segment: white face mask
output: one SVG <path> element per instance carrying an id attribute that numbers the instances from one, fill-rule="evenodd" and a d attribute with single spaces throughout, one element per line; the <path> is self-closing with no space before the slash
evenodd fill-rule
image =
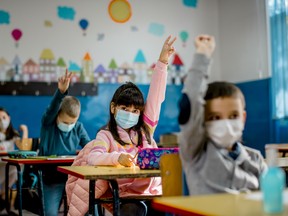
<path id="1" fill-rule="evenodd" d="M 236 142 L 241 138 L 244 127 L 244 122 L 240 119 L 230 120 L 232 119 L 224 119 L 222 120 L 218 120 L 205 122 L 206 132 L 208 136 L 218 147 L 225 148 L 230 148 Z"/>
<path id="2" fill-rule="evenodd" d="M 11 122 L 7 119 L 4 119 L 0 120 L 0 130 L 3 129 L 1 130 L 6 130 L 8 127 L 10 123 Z"/>

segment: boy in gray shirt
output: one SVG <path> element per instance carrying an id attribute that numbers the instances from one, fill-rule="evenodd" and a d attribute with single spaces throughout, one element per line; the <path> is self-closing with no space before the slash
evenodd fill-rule
<path id="1" fill-rule="evenodd" d="M 224 192 L 235 193 L 242 191 L 246 191 L 259 189 L 259 178 L 261 174 L 267 167 L 259 151 L 246 147 L 241 144 L 242 133 L 246 119 L 245 102 L 244 96 L 239 88 L 232 84 L 227 82 L 215 82 L 208 84 L 210 59 L 215 47 L 215 42 L 213 37 L 208 35 L 201 35 L 195 38 L 196 53 L 192 67 L 188 74 L 184 84 L 183 94 L 179 104 L 180 108 L 179 122 L 181 129 L 179 140 L 181 161 L 185 173 L 190 196 L 191 195 L 218 193 Z"/>

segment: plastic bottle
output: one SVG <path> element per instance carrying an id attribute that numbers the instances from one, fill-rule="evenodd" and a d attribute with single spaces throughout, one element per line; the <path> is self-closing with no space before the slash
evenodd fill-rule
<path id="1" fill-rule="evenodd" d="M 277 167 L 277 161 L 278 153 L 276 149 L 272 148 L 267 150 L 267 154 L 266 156 L 267 160 L 268 168 L 261 176 L 260 181 L 260 186 L 263 196 L 263 207 L 265 212 L 268 213 L 274 214 L 283 212 L 284 208 L 283 197 L 286 181 L 285 173 L 281 168 Z"/>

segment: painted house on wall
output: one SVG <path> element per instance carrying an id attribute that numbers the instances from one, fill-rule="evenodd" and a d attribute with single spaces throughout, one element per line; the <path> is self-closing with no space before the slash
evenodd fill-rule
<path id="1" fill-rule="evenodd" d="M 82 67 L 83 79 L 84 77 L 83 82 L 88 83 L 93 83 L 94 81 L 93 66 L 93 62 L 89 53 L 86 53 L 83 59 L 82 60 Z"/>
<path id="2" fill-rule="evenodd" d="M 25 62 L 27 63 L 24 63 L 22 73 L 23 71 L 23 81 L 27 81 L 25 82 L 32 81 L 38 81 L 40 78 L 40 74 L 39 65 L 34 61 L 30 58 L 30 59 Z"/>
<path id="3" fill-rule="evenodd" d="M 97 80 L 98 83 L 104 83 L 104 78 L 106 70 L 102 64 L 100 64 L 95 68 L 94 73 L 94 79 Z"/>
<path id="4" fill-rule="evenodd" d="M 7 71 L 9 70 L 11 66 L 10 65 L 6 59 L 2 57 L 1 59 L 0 57 L 0 81 L 8 81 L 8 79 L 6 75 Z"/>
<path id="5" fill-rule="evenodd" d="M 65 74 L 67 66 L 63 58 L 61 57 L 60 57 L 57 62 L 56 65 L 56 75 L 57 79 Z"/>
<path id="6" fill-rule="evenodd" d="M 69 72 L 71 72 L 72 73 L 71 82 L 79 82 L 81 79 L 82 83 L 84 79 L 84 74 L 83 74 L 81 69 L 79 65 L 74 62 L 70 61 L 69 64 L 69 69 L 68 67 Z"/>
<path id="7" fill-rule="evenodd" d="M 109 70 L 107 72 L 107 77 L 106 82 L 112 83 L 116 83 L 118 78 L 118 66 L 115 60 L 113 58 L 110 62 L 109 67 L 108 65 Z"/>
<path id="8" fill-rule="evenodd" d="M 146 84 L 150 83 L 150 80 L 148 80 L 147 71 L 147 67 L 146 60 L 142 51 L 143 50 L 139 50 L 136 55 L 135 59 L 134 60 L 135 77 L 135 82 L 137 83 Z"/>
<path id="9" fill-rule="evenodd" d="M 179 54 L 175 54 L 172 62 L 172 66 L 170 72 L 170 77 L 168 72 L 169 83 L 170 81 L 173 84 L 179 85 L 183 84 L 184 79 L 185 75 L 186 74 L 184 70 L 183 71 L 184 66 L 183 62 L 180 57 Z"/>
<path id="10" fill-rule="evenodd" d="M 19 81 L 21 80 L 22 68 L 22 62 L 19 57 L 20 56 L 16 55 L 13 60 L 12 63 L 12 70 L 8 71 L 8 76 L 12 78 L 9 80 L 15 81 Z"/>
<path id="11" fill-rule="evenodd" d="M 55 81 L 57 80 L 56 73 L 56 69 L 55 58 L 53 53 L 51 49 L 44 49 L 41 54 L 40 57 L 39 61 L 40 65 L 40 71 L 42 78 L 43 81 L 50 82 Z"/>
<path id="12" fill-rule="evenodd" d="M 135 82 L 135 74 L 133 68 L 126 62 L 122 64 L 119 69 L 118 78 L 118 82 L 120 83 L 124 83 L 129 81 L 134 82 Z"/>

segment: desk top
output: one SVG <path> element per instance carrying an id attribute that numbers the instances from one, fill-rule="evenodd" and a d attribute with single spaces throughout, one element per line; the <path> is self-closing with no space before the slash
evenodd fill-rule
<path id="1" fill-rule="evenodd" d="M 247 194 L 234 195 L 230 194 L 216 194 L 214 195 L 188 196 L 163 197 L 159 198 L 153 199 L 152 205 L 154 208 L 164 212 L 168 212 L 176 214 L 180 214 L 184 216 L 192 215 L 197 216 L 203 215 L 224 216 L 229 216 L 233 215 L 242 216 L 252 215 L 263 216 L 269 215 L 263 211 L 262 200 L 247 199 Z M 281 216 L 288 215 L 288 205 L 285 205 L 285 211 L 281 214 L 276 214 L 277 216 Z"/>
<path id="2" fill-rule="evenodd" d="M 288 144 L 284 143 L 286 144 L 282 143 L 284 144 L 266 144 L 265 147 L 266 151 L 268 148 L 275 148 L 279 151 L 288 151 Z"/>
<path id="3" fill-rule="evenodd" d="M 40 158 L 27 159 L 23 159 L 5 158 L 1 158 L 1 160 L 7 162 L 15 164 L 72 164 L 74 162 L 74 158 L 63 158 L 59 157 L 59 158 L 56 157 L 52 159 L 42 158 L 38 157 Z"/>
<path id="4" fill-rule="evenodd" d="M 0 157 L 7 156 L 8 156 L 8 152 L 0 152 Z"/>
<path id="5" fill-rule="evenodd" d="M 142 170 L 138 167 L 132 167 L 112 166 L 59 166 L 57 169 L 58 171 L 75 176 L 82 179 L 96 180 L 97 179 L 104 179 L 106 180 L 120 178 L 141 178 L 154 177 L 158 177 L 161 175 L 160 170 Z"/>

